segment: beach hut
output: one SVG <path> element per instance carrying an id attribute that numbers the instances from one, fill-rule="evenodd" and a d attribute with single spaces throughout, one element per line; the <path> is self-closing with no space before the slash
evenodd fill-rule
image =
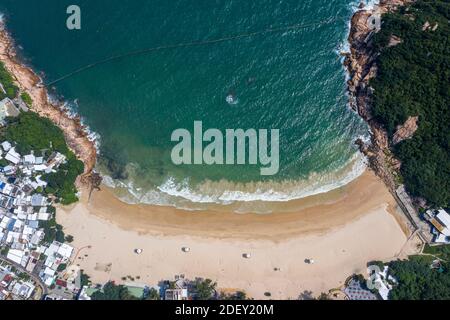
<path id="1" fill-rule="evenodd" d="M 185 254 L 186 253 L 190 252 L 190 248 L 188 247 L 183 247 L 182 250 Z"/>
<path id="2" fill-rule="evenodd" d="M 249 259 L 251 258 L 251 254 L 249 253 L 244 253 L 243 256 L 244 258 Z"/>
<path id="3" fill-rule="evenodd" d="M 134 250 L 136 254 L 140 254 L 144 251 L 141 249 L 136 249 Z"/>

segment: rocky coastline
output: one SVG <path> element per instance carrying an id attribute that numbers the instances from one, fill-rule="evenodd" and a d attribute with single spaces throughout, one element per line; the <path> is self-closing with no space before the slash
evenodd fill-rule
<path id="1" fill-rule="evenodd" d="M 79 116 L 70 116 L 64 107 L 62 102 L 54 102 L 49 100 L 49 96 L 46 87 L 42 85 L 43 81 L 32 69 L 21 62 L 18 57 L 14 41 L 7 30 L 3 20 L 0 24 L 0 60 L 4 63 L 5 67 L 15 79 L 19 87 L 23 92 L 27 92 L 33 100 L 33 105 L 31 110 L 37 113 L 41 116 L 49 119 L 59 127 L 63 131 L 68 146 L 84 164 L 85 168 L 84 174 L 79 178 L 80 182 L 98 185 L 99 176 L 94 172 L 97 159 L 97 151 L 95 143 L 89 136 L 86 126 L 83 125 Z"/>
<path id="2" fill-rule="evenodd" d="M 373 31 L 368 22 L 369 18 L 374 15 L 379 17 L 383 14 L 413 1 L 411 0 L 380 0 L 379 5 L 369 9 L 362 3 L 352 17 L 348 41 L 350 45 L 350 52 L 344 53 L 345 57 L 344 64 L 350 76 L 347 83 L 350 100 L 350 106 L 368 123 L 371 133 L 371 143 L 366 145 L 360 138 L 355 142 L 359 147 L 362 153 L 368 158 L 370 166 L 374 171 L 384 182 L 393 193 L 396 187 L 396 181 L 401 163 L 391 153 L 389 147 L 389 139 L 387 133 L 382 126 L 372 117 L 370 101 L 371 91 L 369 84 L 370 79 L 376 76 L 377 69 L 376 62 L 376 54 L 372 46 L 371 39 Z M 48 118 L 63 130 L 68 145 L 85 165 L 85 172 L 79 181 L 91 183 L 96 186 L 100 185 L 101 178 L 94 171 L 97 159 L 97 150 L 95 144 L 89 137 L 86 128 L 82 123 L 79 116 L 72 117 L 64 110 L 62 102 L 54 102 L 49 100 L 48 91 L 42 84 L 42 79 L 29 67 L 23 64 L 18 58 L 14 41 L 6 29 L 4 22 L 0 22 L 0 59 L 16 80 L 21 90 L 27 92 L 33 99 L 33 110 L 40 115 Z"/>
<path id="3" fill-rule="evenodd" d="M 372 8 L 368 8 L 362 3 L 354 14 L 351 20 L 350 32 L 348 40 L 350 45 L 350 52 L 344 54 L 345 56 L 344 64 L 349 74 L 350 78 L 347 82 L 351 108 L 369 125 L 371 133 L 371 140 L 370 144 L 366 144 L 359 138 L 355 143 L 359 146 L 360 150 L 368 159 L 370 168 L 382 179 L 391 192 L 395 192 L 398 179 L 399 171 L 401 164 L 399 160 L 394 157 L 389 148 L 390 142 L 386 131 L 381 124 L 374 119 L 371 113 L 371 89 L 369 85 L 369 80 L 376 76 L 377 70 L 376 62 L 377 52 L 373 49 L 372 40 L 373 33 L 377 31 L 370 25 L 369 20 L 372 16 L 377 19 L 381 19 L 382 14 L 395 10 L 399 7 L 411 2 L 411 0 L 380 0 L 379 5 Z"/>

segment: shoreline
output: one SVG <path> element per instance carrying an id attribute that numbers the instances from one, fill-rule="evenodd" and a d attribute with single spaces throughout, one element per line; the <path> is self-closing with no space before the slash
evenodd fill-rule
<path id="1" fill-rule="evenodd" d="M 130 205 L 121 201 L 104 185 L 96 192 L 81 184 L 81 200 L 72 206 L 59 208 L 56 217 L 66 233 L 74 236 L 74 245 L 78 251 L 73 263 L 80 265 L 96 284 L 112 280 L 124 284 L 121 278 L 128 275 L 140 277 L 140 281 L 147 284 L 155 284 L 164 279 L 172 279 L 175 274 L 185 274 L 189 277 L 208 277 L 218 282 L 220 288 L 237 288 L 247 291 L 251 297 L 265 299 L 264 292 L 270 290 L 274 299 L 297 298 L 304 291 L 311 291 L 316 295 L 342 285 L 347 277 L 354 273 L 364 273 L 368 261 L 375 260 L 389 260 L 405 256 L 417 249 L 408 245 L 411 232 L 407 221 L 391 194 L 390 175 L 376 166 L 378 160 L 385 167 L 384 151 L 388 146 L 386 133 L 367 116 L 368 105 L 362 89 L 370 78 L 373 62 L 360 40 L 367 35 L 366 19 L 371 12 L 363 9 L 356 12 L 352 18 L 349 39 L 351 52 L 345 62 L 350 74 L 349 88 L 352 104 L 372 129 L 372 147 L 360 148 L 369 158 L 374 173 L 368 170 L 350 183 L 328 192 L 279 204 L 272 214 L 234 213 L 230 206 L 218 205 L 209 210 L 187 211 L 172 207 L 137 204 Z M 17 59 L 13 41 L 6 30 L 0 26 L 0 59 L 18 82 L 21 89 L 29 93 L 35 103 L 32 110 L 54 122 L 63 130 L 68 145 L 85 164 L 85 173 L 81 178 L 81 182 L 90 182 L 97 158 L 97 151 L 93 142 L 89 140 L 79 117 L 71 118 L 57 105 L 50 103 L 45 87 L 40 86 L 41 80 L 30 68 L 21 64 Z M 189 254 L 181 252 L 181 247 L 187 245 L 193 249 Z M 305 264 L 304 259 L 315 259 L 318 263 L 313 266 Z M 243 259 L 241 255 L 248 251 L 253 254 L 251 259 Z M 135 248 L 144 248 L 142 256 L 134 253 Z M 282 268 L 277 273 L 273 268 Z"/>
<path id="2" fill-rule="evenodd" d="M 143 204 L 128 204 L 117 198 L 110 188 L 103 187 L 98 191 L 89 196 L 88 189 L 82 189 L 82 196 L 80 202 L 68 207 L 63 207 L 59 209 L 67 213 L 73 211 L 78 205 L 86 207 L 90 213 L 125 230 L 132 230 L 142 234 L 157 236 L 195 235 L 201 238 L 236 239 L 244 240 L 248 239 L 269 240 L 275 242 L 288 239 L 292 236 L 318 233 L 323 234 L 330 230 L 341 226 L 364 215 L 371 210 L 385 206 L 387 212 L 396 218 L 405 234 L 409 233 L 404 217 L 399 214 L 398 207 L 395 201 L 379 179 L 372 171 L 365 171 L 361 176 L 344 186 L 324 194 L 320 194 L 284 203 L 278 206 L 276 211 L 270 214 L 250 213 L 237 213 L 232 210 L 232 205 L 225 206 L 219 204 L 211 208 L 204 210 L 189 211 L 172 207 Z"/>
<path id="3" fill-rule="evenodd" d="M 37 113 L 41 116 L 49 119 L 63 131 L 68 146 L 85 165 L 85 172 L 79 181 L 87 182 L 94 170 L 97 159 L 97 150 L 94 142 L 89 139 L 86 126 L 82 125 L 80 116 L 70 117 L 63 108 L 63 103 L 53 103 L 50 101 L 47 89 L 42 84 L 42 79 L 29 67 L 23 64 L 18 58 L 14 40 L 7 30 L 5 21 L 0 21 L 0 59 L 13 77 L 21 90 L 27 92 L 33 100 L 33 106 L 31 110 Z"/>
<path id="4" fill-rule="evenodd" d="M 367 168 L 366 159 L 359 151 L 355 150 L 355 154 L 344 167 L 330 174 L 326 174 L 301 180 L 285 180 L 268 182 L 264 181 L 259 182 L 239 183 L 225 180 L 215 181 L 206 181 L 192 189 L 188 187 L 184 188 L 180 183 L 172 183 L 172 179 L 168 179 L 154 190 L 141 190 L 132 184 L 115 181 L 107 175 L 103 176 L 102 187 L 110 189 L 122 202 L 135 205 L 149 205 L 166 206 L 188 211 L 199 211 L 221 206 L 237 213 L 249 213 L 268 214 L 277 210 L 277 206 L 282 206 L 286 203 L 318 195 L 326 194 L 344 186 L 360 177 Z M 153 191 L 157 192 L 160 197 L 153 197 Z"/>
<path id="5" fill-rule="evenodd" d="M 362 154 L 368 158 L 369 165 L 374 171 L 385 183 L 391 192 L 395 192 L 395 177 L 400 166 L 400 162 L 390 153 L 387 133 L 372 117 L 370 110 L 368 81 L 376 75 L 376 68 L 375 59 L 370 43 L 365 43 L 371 32 L 367 24 L 368 17 L 374 14 L 380 15 L 412 1 L 413 0 L 379 0 L 379 4 L 374 7 L 361 4 L 351 18 L 348 39 L 350 52 L 342 53 L 344 57 L 344 65 L 350 77 L 347 83 L 351 108 L 370 126 L 371 143 L 367 146 L 360 138 L 356 142 Z M 96 188 L 101 178 L 97 177 L 90 179 L 96 165 L 98 153 L 94 141 L 90 140 L 86 128 L 81 122 L 81 116 L 71 117 L 63 108 L 63 103 L 50 101 L 47 89 L 42 84 L 42 80 L 30 67 L 25 65 L 18 59 L 14 40 L 7 29 L 5 21 L 0 21 L 0 59 L 19 85 L 20 89 L 28 93 L 34 101 L 32 110 L 49 119 L 63 131 L 69 147 L 85 165 L 85 172 L 79 181 L 84 182 L 91 182 Z"/>
<path id="6" fill-rule="evenodd" d="M 350 53 L 345 53 L 344 66 L 347 70 L 350 79 L 347 81 L 350 105 L 370 127 L 371 145 L 367 146 L 359 138 L 356 142 L 360 148 L 360 152 L 367 157 L 369 165 L 386 184 L 391 192 L 395 192 L 394 176 L 396 172 L 391 169 L 399 167 L 399 163 L 389 152 L 387 156 L 385 152 L 389 150 L 387 134 L 383 128 L 370 117 L 370 108 L 367 101 L 368 95 L 366 87 L 371 77 L 375 75 L 376 69 L 371 52 L 371 48 L 362 41 L 367 37 L 370 31 L 367 26 L 367 18 L 374 12 L 374 8 L 360 5 L 358 10 L 351 17 L 348 41 L 350 48 Z M 81 184 L 86 183 L 91 186 L 91 190 L 98 188 L 102 179 L 100 173 L 94 173 L 98 154 L 95 141 L 91 141 L 79 115 L 72 117 L 63 109 L 63 103 L 50 101 L 47 89 L 42 85 L 42 80 L 31 68 L 20 61 L 17 55 L 15 43 L 7 29 L 5 21 L 0 21 L 0 59 L 11 74 L 15 78 L 21 89 L 30 94 L 34 102 L 32 110 L 49 119 L 63 130 L 68 146 L 85 165 L 85 171 L 79 180 Z M 378 10 L 380 14 L 410 1 L 411 0 L 380 0 Z M 301 198 L 293 198 L 288 201 L 294 201 Z M 329 193 L 332 189 L 322 193 Z"/>
<path id="7" fill-rule="evenodd" d="M 129 275 L 135 278 L 134 284 L 142 283 L 155 284 L 164 279 L 171 279 L 178 274 L 185 274 L 187 278 L 204 277 L 217 281 L 220 289 L 232 288 L 246 291 L 252 298 L 265 299 L 264 292 L 270 291 L 273 299 L 298 298 L 303 291 L 312 291 L 315 296 L 344 284 L 347 277 L 354 273 L 364 273 L 368 261 L 375 260 L 387 261 L 406 256 L 416 250 L 416 246 L 408 245 L 411 234 L 404 217 L 381 180 L 370 171 L 366 171 L 362 176 L 346 186 L 325 195 L 318 195 L 291 202 L 275 214 L 237 214 L 218 207 L 217 211 L 194 211 L 188 212 L 174 208 L 145 205 L 127 205 L 119 200 L 106 188 L 92 194 L 91 199 L 85 191 L 80 202 L 68 208 L 58 208 L 57 221 L 64 226 L 64 232 L 75 237 L 73 244 L 80 252 L 73 262 L 90 275 L 93 283 L 103 283 L 111 280 L 117 283 L 131 283 L 125 277 Z M 317 262 L 313 265 L 308 265 L 303 261 L 311 257 Z M 181 251 L 185 245 L 192 249 L 188 254 Z M 137 247 L 144 250 L 139 256 L 133 252 Z M 243 259 L 243 253 L 251 253 L 251 259 Z"/>
<path id="8" fill-rule="evenodd" d="M 368 18 L 373 15 L 381 19 L 382 15 L 389 12 L 395 12 L 398 8 L 414 2 L 414 0 L 379 0 L 379 4 L 368 8 L 361 2 L 359 8 L 354 14 L 351 19 L 348 41 L 350 48 L 350 53 L 344 53 L 344 64 L 349 75 L 347 83 L 351 108 L 367 123 L 370 129 L 370 144 L 358 139 L 355 143 L 368 160 L 368 165 L 383 182 L 399 205 L 404 215 L 409 221 L 408 225 L 411 232 L 419 231 L 418 234 L 423 243 L 427 243 L 431 241 L 428 233 L 423 231 L 429 227 L 424 227 L 418 218 L 418 213 L 414 203 L 419 199 L 413 199 L 404 191 L 404 187 L 401 183 L 400 169 L 402 164 L 400 160 L 396 158 L 390 148 L 392 143 L 383 125 L 373 117 L 371 107 L 372 88 L 369 81 L 377 75 L 377 58 L 378 54 L 374 49 L 372 43 L 373 32 L 368 23 Z"/>
<path id="9" fill-rule="evenodd" d="M 395 10 L 399 7 L 411 2 L 413 0 L 380 0 L 377 6 L 368 8 L 361 2 L 358 10 L 353 14 L 350 24 L 350 32 L 348 38 L 348 43 L 350 47 L 350 52 L 344 54 L 344 64 L 350 77 L 347 83 L 351 108 L 367 123 L 370 129 L 371 143 L 368 145 L 359 138 L 355 143 L 359 146 L 361 152 L 368 158 L 369 166 L 383 181 L 392 193 L 395 194 L 396 186 L 396 180 L 401 163 L 394 157 L 389 148 L 389 139 L 386 131 L 381 124 L 374 119 L 371 113 L 370 99 L 371 93 L 369 82 L 377 74 L 376 58 L 377 54 L 373 50 L 371 43 L 372 31 L 368 23 L 368 17 L 375 16 L 381 18 L 382 14 Z"/>

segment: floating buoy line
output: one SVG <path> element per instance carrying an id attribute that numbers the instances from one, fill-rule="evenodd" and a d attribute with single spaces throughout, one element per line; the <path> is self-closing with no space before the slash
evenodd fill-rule
<path id="1" fill-rule="evenodd" d="M 299 24 L 282 27 L 270 28 L 258 31 L 248 33 L 244 33 L 225 37 L 215 39 L 203 40 L 161 46 L 142 49 L 129 52 L 113 56 L 88 64 L 47 83 L 41 83 L 41 86 L 49 87 L 64 80 L 100 65 L 119 60 L 129 57 L 143 55 L 155 52 L 180 48 L 184 48 L 209 45 L 225 42 L 258 36 L 263 34 L 285 32 L 285 31 L 302 29 L 314 26 L 320 26 L 332 23 L 344 19 L 336 18 L 305 24 Z"/>

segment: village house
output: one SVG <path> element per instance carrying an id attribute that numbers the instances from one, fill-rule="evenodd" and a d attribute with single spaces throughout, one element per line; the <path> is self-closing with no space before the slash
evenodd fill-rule
<path id="1" fill-rule="evenodd" d="M 55 241 L 48 247 L 42 246 L 40 250 L 47 257 L 44 263 L 45 268 L 41 271 L 40 276 L 41 278 L 48 287 L 54 284 L 57 278 L 58 267 L 63 263 L 68 263 L 72 254 L 74 250 L 70 245 L 60 243 Z"/>
<path id="2" fill-rule="evenodd" d="M 0 265 L 0 300 L 25 300 L 30 298 L 35 291 L 36 287 L 31 281 L 27 280 L 21 279 L 13 272 L 12 272 L 10 267 L 4 265 Z"/>
<path id="3" fill-rule="evenodd" d="M 8 163 L 0 168 L 0 245 L 2 249 L 2 255 L 12 262 L 24 267 L 28 272 L 38 275 L 48 287 L 54 286 L 57 281 L 61 287 L 68 288 L 66 296 L 73 295 L 76 290 L 76 279 L 58 279 L 59 274 L 58 267 L 69 262 L 74 250 L 72 246 L 55 241 L 48 244 L 43 243 L 45 236 L 44 229 L 40 226 L 40 222 L 47 221 L 52 218 L 52 214 L 48 209 L 52 201 L 40 192 L 47 186 L 47 182 L 43 180 L 43 174 L 56 171 L 60 165 L 66 161 L 65 156 L 57 152 L 52 153 L 47 160 L 42 156 L 36 156 L 34 151 L 22 156 L 17 150 L 14 142 L 4 141 L 0 143 L 0 157 Z M 28 298 L 30 291 L 35 289 L 25 284 L 16 284 L 7 291 L 3 285 L 0 289 L 0 298 Z"/>

